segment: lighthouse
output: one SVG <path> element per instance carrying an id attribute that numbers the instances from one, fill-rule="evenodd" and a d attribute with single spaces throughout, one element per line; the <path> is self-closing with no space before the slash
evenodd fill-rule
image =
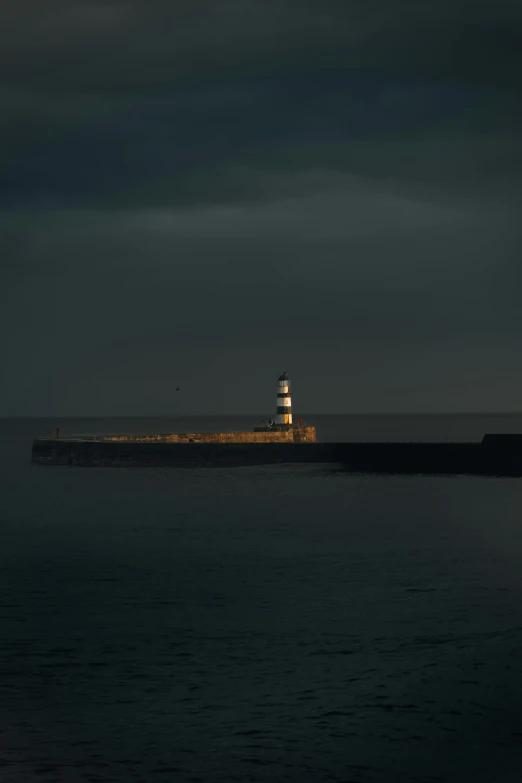
<path id="1" fill-rule="evenodd" d="M 276 425 L 292 425 L 292 404 L 290 386 L 290 381 L 285 371 L 278 379 L 277 407 L 276 420 Z"/>

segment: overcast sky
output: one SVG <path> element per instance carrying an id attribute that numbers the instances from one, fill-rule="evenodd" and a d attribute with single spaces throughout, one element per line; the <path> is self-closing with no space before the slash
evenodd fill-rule
<path id="1" fill-rule="evenodd" d="M 9 0 L 0 4 L 0 321 L 3 339 L 0 415 L 107 415 L 257 412 L 274 413 L 276 378 L 285 369 L 293 380 L 295 412 L 509 411 L 522 409 L 521 201 L 522 191 L 522 4 L 515 0 L 87 0 Z"/>

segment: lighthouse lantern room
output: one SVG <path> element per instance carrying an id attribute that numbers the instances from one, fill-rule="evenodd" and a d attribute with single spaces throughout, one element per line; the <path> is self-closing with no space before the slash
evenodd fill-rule
<path id="1" fill-rule="evenodd" d="M 288 425 L 292 425 L 292 404 L 290 386 L 290 381 L 285 371 L 278 379 L 277 407 L 276 420 L 276 425 L 281 426 Z"/>

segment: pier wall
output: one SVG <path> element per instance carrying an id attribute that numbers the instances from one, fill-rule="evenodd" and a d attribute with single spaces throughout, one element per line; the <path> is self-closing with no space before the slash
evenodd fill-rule
<path id="1" fill-rule="evenodd" d="M 169 466 L 187 467 L 194 466 L 238 466 L 283 463 L 335 463 L 338 469 L 349 472 L 370 473 L 454 475 L 461 474 L 522 477 L 522 436 L 488 436 L 482 442 L 470 443 L 297 443 L 286 440 L 236 442 L 189 442 L 160 440 L 104 439 L 95 438 L 75 439 L 36 438 L 33 442 L 32 461 L 42 465 L 69 466 L 139 466 L 146 467 Z"/>
<path id="2" fill-rule="evenodd" d="M 276 430 L 265 429 L 257 431 L 206 433 L 179 433 L 147 434 L 143 435 L 137 434 L 115 435 L 95 436 L 88 439 L 98 442 L 114 442 L 163 443 L 236 443 L 240 444 L 253 443 L 311 443 L 316 442 L 316 432 L 315 427 L 299 427 Z"/>

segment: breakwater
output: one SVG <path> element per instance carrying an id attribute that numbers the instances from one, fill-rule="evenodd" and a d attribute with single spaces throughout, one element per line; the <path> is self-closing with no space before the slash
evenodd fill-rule
<path id="1" fill-rule="evenodd" d="M 487 435 L 479 442 L 469 443 L 365 442 L 367 443 L 295 441 L 293 434 L 298 428 L 284 432 L 248 433 L 249 439 L 240 441 L 237 437 L 243 433 L 233 433 L 235 439 L 215 440 L 216 434 L 200 434 L 201 440 L 185 435 L 151 436 L 101 436 L 62 439 L 50 438 L 37 438 L 33 440 L 32 461 L 40 465 L 99 467 L 151 467 L 170 466 L 185 467 L 234 466 L 285 463 L 330 463 L 350 472 L 412 474 L 462 474 L 508 476 L 522 476 L 522 435 Z M 218 433 L 220 437 L 228 434 Z"/>
<path id="2" fill-rule="evenodd" d="M 147 434 L 101 435 L 83 437 L 82 441 L 130 443 L 183 443 L 214 444 L 227 443 L 232 444 L 289 443 L 309 443 L 316 442 L 316 429 L 312 426 L 285 426 L 283 427 L 261 427 L 251 431 L 203 433 L 169 433 Z"/>

